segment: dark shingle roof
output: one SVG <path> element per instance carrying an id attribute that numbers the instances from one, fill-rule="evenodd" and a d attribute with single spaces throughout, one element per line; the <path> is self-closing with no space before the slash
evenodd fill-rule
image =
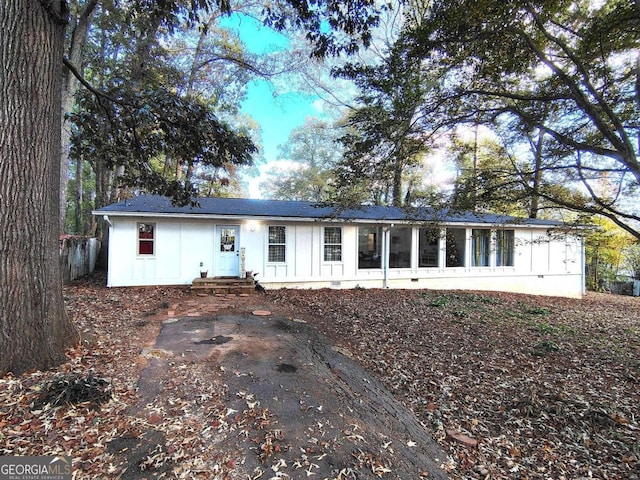
<path id="1" fill-rule="evenodd" d="M 490 214 L 477 214 L 470 212 L 461 213 L 423 208 L 403 208 L 384 206 L 365 206 L 355 209 L 341 209 L 337 207 L 323 206 L 313 202 L 227 198 L 198 198 L 198 206 L 179 206 L 173 205 L 170 198 L 154 195 L 142 195 L 95 210 L 96 215 L 106 215 L 165 214 L 169 216 L 182 215 L 192 215 L 247 217 L 263 217 L 283 219 L 331 219 L 369 221 L 375 222 L 386 221 L 405 221 L 455 223 L 514 224 L 549 226 L 558 226 L 560 222 L 547 220 L 531 219 L 520 219 L 513 217 Z"/>

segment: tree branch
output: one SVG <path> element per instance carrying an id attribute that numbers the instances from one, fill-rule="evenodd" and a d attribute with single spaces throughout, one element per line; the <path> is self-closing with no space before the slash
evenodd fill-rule
<path id="1" fill-rule="evenodd" d="M 591 103 L 583 96 L 581 91 L 569 77 L 552 62 L 547 60 L 543 53 L 533 46 L 531 47 L 539 58 L 557 73 L 570 88 L 574 93 L 585 111 L 594 122 L 616 148 L 625 150 L 630 143 L 623 126 L 618 117 L 591 82 L 589 75 L 585 67 L 572 50 L 559 38 L 551 34 L 544 26 L 538 15 L 532 9 L 531 12 L 538 27 L 542 34 L 550 41 L 559 47 L 561 51 L 565 53 L 582 77 L 582 83 L 590 95 L 595 99 L 598 106 L 606 115 L 616 130 L 611 129 L 609 125 L 602 121 Z M 532 44 L 527 37 L 527 43 Z M 622 137 L 619 138 L 616 133 Z"/>
<path id="2" fill-rule="evenodd" d="M 99 99 L 101 98 L 122 106 L 132 106 L 112 97 L 105 93 L 98 90 L 89 83 L 79 72 L 71 63 L 68 59 L 64 58 L 63 63 L 69 70 L 78 80 L 79 82 Z"/>

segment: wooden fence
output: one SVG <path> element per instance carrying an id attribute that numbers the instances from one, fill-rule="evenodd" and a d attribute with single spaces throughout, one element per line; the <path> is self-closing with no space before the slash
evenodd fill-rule
<path id="1" fill-rule="evenodd" d="M 92 273 L 94 270 L 100 246 L 100 241 L 96 238 L 90 237 L 65 235 L 60 237 L 60 259 L 64 283 L 68 283 L 76 279 Z"/>
<path id="2" fill-rule="evenodd" d="M 640 296 L 640 280 L 631 280 L 629 281 L 617 281 L 609 283 L 609 289 L 611 293 L 621 295 L 636 296 Z"/>

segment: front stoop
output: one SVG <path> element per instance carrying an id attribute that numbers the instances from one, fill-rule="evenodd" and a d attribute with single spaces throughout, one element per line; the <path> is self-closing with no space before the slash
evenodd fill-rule
<path id="1" fill-rule="evenodd" d="M 227 294 L 249 294 L 255 292 L 255 282 L 253 277 L 244 279 L 240 278 L 230 278 L 208 277 L 206 278 L 195 278 L 192 283 L 191 292 L 196 293 Z"/>

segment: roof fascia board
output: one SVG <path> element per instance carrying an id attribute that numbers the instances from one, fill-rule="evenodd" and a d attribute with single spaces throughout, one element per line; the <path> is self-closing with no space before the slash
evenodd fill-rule
<path id="1" fill-rule="evenodd" d="M 333 217 L 292 217 L 272 216 L 250 215 L 218 214 L 195 214 L 173 213 L 143 212 L 123 212 L 113 211 L 93 210 L 92 215 L 107 215 L 110 217 L 165 218 L 190 219 L 241 220 L 284 222 L 322 222 L 345 223 L 354 222 L 371 224 L 376 223 L 388 225 L 395 223 L 410 223 L 403 220 L 387 220 L 365 219 L 348 219 Z"/>
<path id="2" fill-rule="evenodd" d="M 200 219 L 207 220 L 241 220 L 283 222 L 301 222 L 310 223 L 314 222 L 375 224 L 391 226 L 395 224 L 408 225 L 434 224 L 439 225 L 449 225 L 457 227 L 474 227 L 483 228 L 500 226 L 500 228 L 513 227 L 540 229 L 558 228 L 558 225 L 542 224 L 529 224 L 522 222 L 498 223 L 460 222 L 438 220 L 434 221 L 373 219 L 352 218 L 348 219 L 333 217 L 314 218 L 310 217 L 290 217 L 247 215 L 219 214 L 196 214 L 174 213 L 109 211 L 103 210 L 93 210 L 92 215 L 107 215 L 111 217 L 150 218 Z"/>

